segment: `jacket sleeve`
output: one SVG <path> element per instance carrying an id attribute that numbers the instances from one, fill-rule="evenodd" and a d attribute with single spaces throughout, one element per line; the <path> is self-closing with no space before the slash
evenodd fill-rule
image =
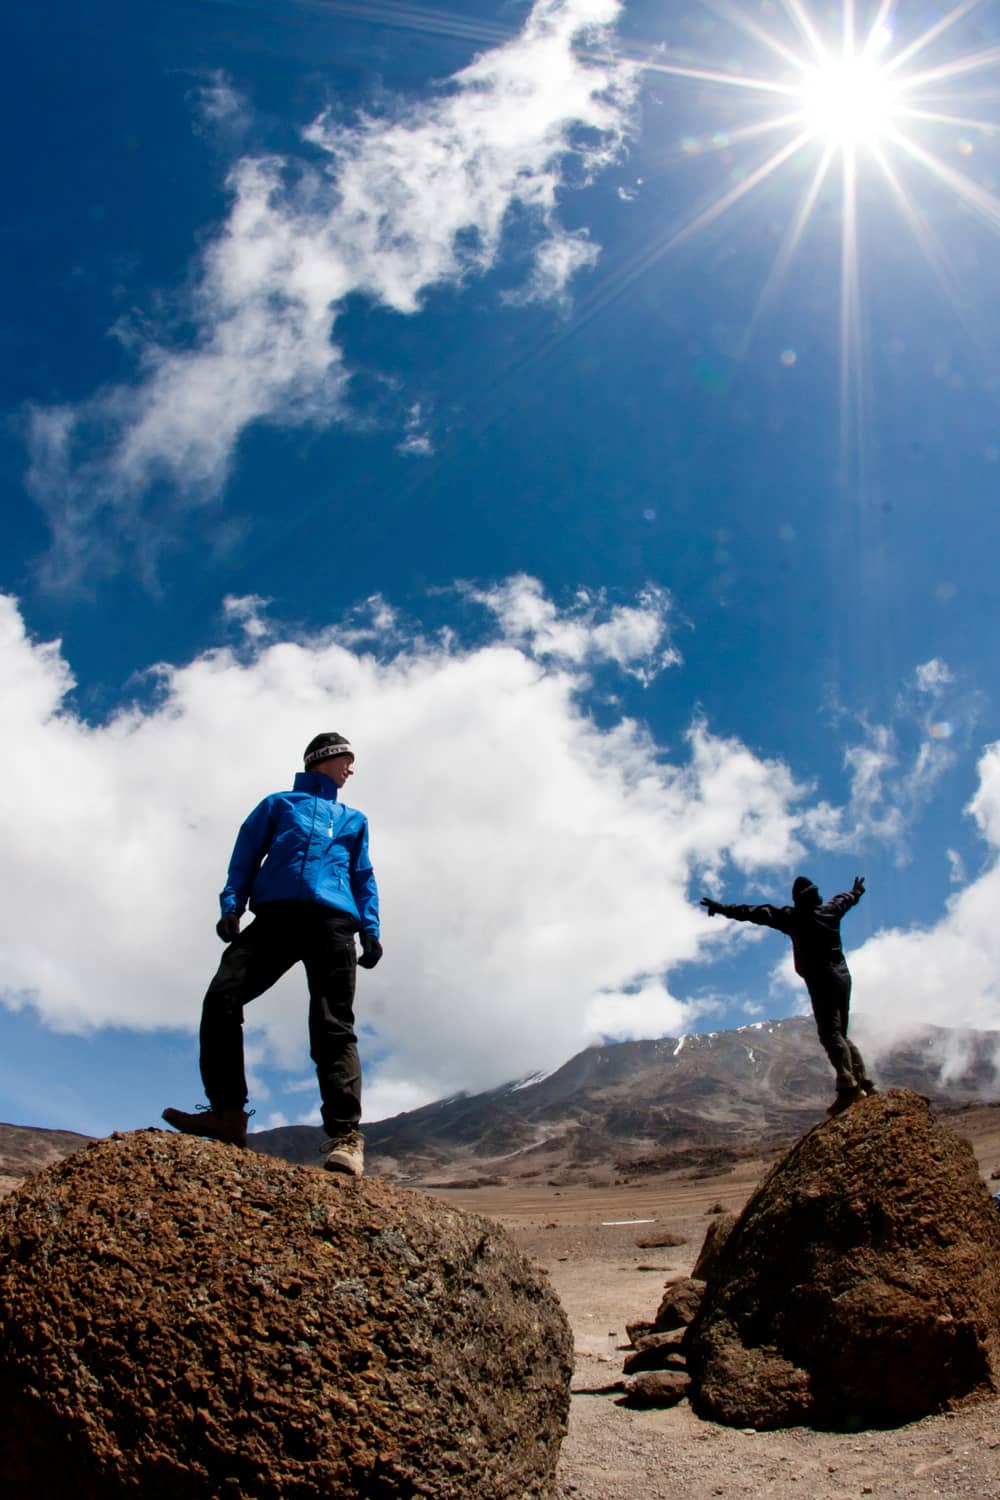
<path id="1" fill-rule="evenodd" d="M 788 915 L 788 908 L 778 907 L 766 904 L 755 905 L 736 904 L 720 906 L 721 914 L 733 920 L 745 921 L 775 929 L 787 934 L 789 930 Z"/>
<path id="2" fill-rule="evenodd" d="M 363 818 L 361 831 L 355 843 L 351 859 L 350 879 L 352 892 L 359 915 L 360 930 L 377 938 L 380 934 L 378 889 L 369 853 L 367 819 Z"/>
<path id="3" fill-rule="evenodd" d="M 862 893 L 857 893 L 850 891 L 833 896 L 825 905 L 833 909 L 839 919 L 843 917 L 851 908 L 857 904 Z"/>
<path id="4" fill-rule="evenodd" d="M 253 811 L 243 823 L 237 836 L 230 861 L 226 884 L 220 895 L 220 906 L 223 916 L 232 912 L 241 917 L 246 908 L 255 877 L 269 848 L 273 834 L 272 817 L 272 798 L 266 798 Z"/>

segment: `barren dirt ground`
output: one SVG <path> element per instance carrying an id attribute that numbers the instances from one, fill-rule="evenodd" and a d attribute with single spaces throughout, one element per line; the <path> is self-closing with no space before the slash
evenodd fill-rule
<path id="1" fill-rule="evenodd" d="M 529 1257 L 545 1269 L 564 1307 L 574 1335 L 577 1358 L 570 1421 L 558 1472 L 560 1500 L 708 1500 L 712 1497 L 809 1497 L 813 1500 L 848 1500 L 867 1495 L 895 1500 L 961 1499 L 1000 1500 L 1000 1401 L 992 1400 L 893 1430 L 847 1434 L 797 1428 L 771 1433 L 745 1432 L 698 1420 L 686 1401 L 669 1410 L 646 1411 L 624 1408 L 617 1393 L 585 1393 L 620 1378 L 626 1322 L 654 1316 L 665 1279 L 690 1272 L 715 1204 L 738 1212 L 768 1167 L 761 1160 L 706 1179 L 660 1178 L 651 1183 L 581 1188 L 494 1188 L 438 1193 L 446 1201 L 501 1221 Z M 1000 1132 L 995 1111 L 964 1117 L 961 1133 L 971 1140 L 985 1178 L 1000 1165 Z M 655 1236 L 658 1230 L 685 1236 L 685 1244 L 669 1249 L 640 1249 L 636 1240 Z"/>

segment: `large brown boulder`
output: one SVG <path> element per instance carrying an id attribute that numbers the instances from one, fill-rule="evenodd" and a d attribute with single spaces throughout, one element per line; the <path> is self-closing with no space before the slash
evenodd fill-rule
<path id="1" fill-rule="evenodd" d="M 685 1339 L 694 1406 L 702 1415 L 743 1427 L 767 1428 L 807 1422 L 817 1425 L 862 1427 L 904 1423 L 966 1397 L 990 1393 L 1000 1386 L 1000 1215 L 980 1179 L 971 1147 L 934 1120 L 924 1098 L 896 1090 L 870 1097 L 809 1133 L 769 1173 L 725 1241 L 709 1276 L 701 1308 Z"/>
<path id="2" fill-rule="evenodd" d="M 112 1137 L 44 1171 L 0 1203 L 0 1491 L 6 1499 L 102 1500 L 141 1494 L 144 1500 L 331 1500 L 335 1497 L 507 1500 L 549 1495 L 568 1408 L 572 1350 L 567 1322 L 551 1290 L 497 1225 L 376 1179 L 350 1179 L 205 1141 L 155 1131 Z"/>

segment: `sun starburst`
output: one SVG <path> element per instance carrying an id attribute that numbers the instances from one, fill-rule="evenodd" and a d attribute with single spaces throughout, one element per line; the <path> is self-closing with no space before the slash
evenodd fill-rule
<path id="1" fill-rule="evenodd" d="M 806 167 L 806 177 L 760 297 L 758 312 L 776 291 L 796 254 L 824 188 L 835 173 L 839 176 L 840 261 L 839 322 L 842 411 L 846 430 L 860 414 L 862 359 L 859 245 L 859 188 L 863 173 L 883 184 L 886 200 L 898 210 L 948 294 L 953 295 L 932 214 L 922 205 L 922 187 L 931 182 L 1000 234 L 1000 202 L 990 183 L 947 158 L 956 151 L 966 163 L 978 144 L 1000 143 L 1000 92 L 1000 47 L 963 44 L 964 25 L 986 0 L 964 0 L 920 30 L 908 36 L 903 11 L 884 0 L 861 13 L 852 0 L 840 0 L 839 9 L 819 20 L 804 0 L 764 0 L 756 12 L 728 0 L 703 0 L 704 9 L 742 35 L 744 57 L 716 67 L 706 56 L 665 50 L 641 58 L 642 68 L 702 87 L 696 102 L 699 129 L 682 141 L 682 155 L 703 157 L 744 153 L 728 183 L 685 221 L 664 235 L 622 278 L 641 273 L 654 258 L 698 234 L 795 162 Z M 743 118 L 733 123 L 735 102 L 740 101 Z M 766 154 L 749 157 L 763 145 Z"/>

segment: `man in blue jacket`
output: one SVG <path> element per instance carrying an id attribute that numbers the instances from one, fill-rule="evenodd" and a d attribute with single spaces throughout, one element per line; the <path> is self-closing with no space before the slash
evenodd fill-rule
<path id="1" fill-rule="evenodd" d="M 243 1009 L 300 960 L 305 966 L 310 996 L 309 1035 L 322 1100 L 322 1119 L 327 1135 L 325 1167 L 358 1176 L 363 1173 L 363 1140 L 358 1128 L 361 1117 L 361 1073 L 353 1011 L 357 965 L 372 969 L 380 959 L 378 893 L 368 848 L 366 816 L 338 801 L 338 794 L 353 773 L 354 752 L 344 736 L 331 732 L 315 736 L 304 752 L 304 772 L 296 774 L 293 789 L 267 796 L 246 819 L 237 836 L 221 901 L 218 935 L 228 946 L 204 999 L 200 1031 L 200 1069 L 209 1107 L 193 1114 L 168 1107 L 162 1117 L 181 1132 L 246 1146 L 248 1113 L 243 1044 Z M 248 905 L 254 914 L 254 921 L 241 932 L 240 919 Z M 357 958 L 354 934 L 358 933 L 362 952 Z"/>
<path id="2" fill-rule="evenodd" d="M 852 981 L 841 943 L 840 920 L 861 899 L 866 887 L 860 876 L 855 879 L 851 891 L 839 894 L 824 903 L 814 882 L 802 875 L 793 882 L 793 906 L 723 904 L 704 896 L 701 902 L 710 917 L 719 914 L 731 919 L 750 922 L 778 930 L 792 939 L 794 968 L 807 985 L 820 1040 L 836 1073 L 837 1096 L 827 1113 L 838 1114 L 862 1095 L 876 1092 L 859 1050 L 847 1036 Z"/>

